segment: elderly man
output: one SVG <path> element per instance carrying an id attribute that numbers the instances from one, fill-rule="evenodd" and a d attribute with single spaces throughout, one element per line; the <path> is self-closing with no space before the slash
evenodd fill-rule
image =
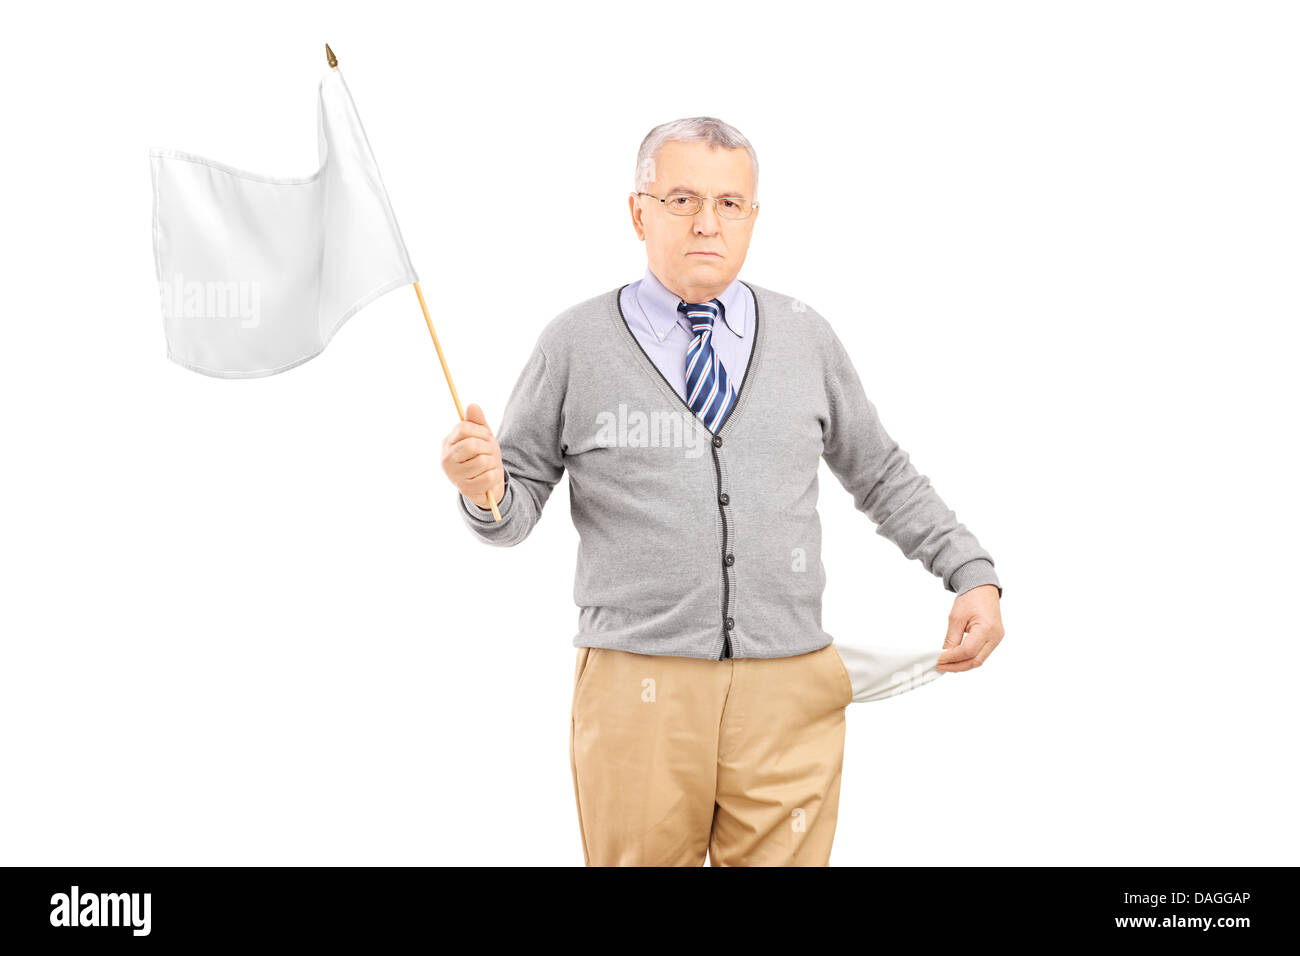
<path id="1" fill-rule="evenodd" d="M 884 430 L 844 347 L 828 322 L 805 302 L 738 278 L 758 216 L 756 154 L 745 136 L 714 117 L 697 117 L 658 125 L 642 141 L 629 205 L 633 230 L 646 244 L 648 268 L 642 277 L 565 309 L 545 325 L 507 403 L 497 438 L 475 404 L 444 440 L 441 465 L 458 492 L 456 506 L 473 533 L 490 545 L 513 546 L 527 538 L 562 472 L 569 470 L 572 519 L 580 535 L 574 598 L 580 609 L 569 751 L 584 854 L 587 865 L 703 865 L 774 865 L 827 865 L 836 824 L 850 677 L 820 619 L 824 576 L 817 502 L 821 458 L 882 534 L 956 593 L 938 669 L 958 672 L 982 665 L 1002 637 L 1000 587 L 991 558 Z"/>

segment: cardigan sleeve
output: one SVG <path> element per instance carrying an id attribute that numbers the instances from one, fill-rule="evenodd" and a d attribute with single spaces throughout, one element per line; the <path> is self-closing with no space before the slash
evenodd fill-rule
<path id="1" fill-rule="evenodd" d="M 991 556 L 939 496 L 926 476 L 916 470 L 908 455 L 886 431 L 865 391 L 850 357 L 829 323 L 824 325 L 827 338 L 827 388 L 829 399 L 829 419 L 823 423 L 823 455 L 835 477 L 854 498 L 854 505 L 876 524 L 878 533 L 894 543 L 907 558 L 919 560 L 929 572 L 941 578 L 945 589 L 960 594 L 982 584 L 994 584 L 1003 593 Z"/>
<path id="2" fill-rule="evenodd" d="M 523 542 L 539 520 L 544 506 L 565 468 L 562 440 L 563 414 L 562 398 L 551 377 L 540 336 L 508 399 L 500 427 L 495 433 L 500 448 L 505 474 L 505 490 L 497 508 L 503 520 L 496 522 L 490 509 L 480 507 L 457 490 L 457 507 L 467 527 L 482 540 L 494 546 L 509 547 Z"/>

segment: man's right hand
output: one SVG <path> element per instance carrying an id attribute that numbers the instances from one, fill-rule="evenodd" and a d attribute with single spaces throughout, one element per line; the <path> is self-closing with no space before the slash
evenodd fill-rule
<path id="1" fill-rule="evenodd" d="M 492 500 L 499 504 L 505 489 L 505 474 L 499 446 L 486 422 L 482 409 L 476 404 L 470 403 L 465 410 L 466 420 L 457 423 L 444 440 L 441 461 L 444 472 L 461 493 L 485 510 L 491 507 L 487 494 L 492 492 Z"/>

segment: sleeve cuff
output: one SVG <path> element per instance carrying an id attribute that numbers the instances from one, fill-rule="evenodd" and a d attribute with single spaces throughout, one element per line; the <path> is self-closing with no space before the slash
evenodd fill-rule
<path id="1" fill-rule="evenodd" d="M 484 508 L 479 506 L 465 495 L 459 494 L 463 510 L 474 519 L 490 523 L 495 523 L 495 519 L 490 508 Z M 501 499 L 496 505 L 504 522 L 513 499 L 513 486 L 507 473 L 505 481 L 505 490 Z"/>
<path id="2" fill-rule="evenodd" d="M 954 571 L 950 578 L 948 588 L 959 596 L 972 588 L 987 584 L 992 584 L 998 588 L 999 598 L 1001 598 L 1003 591 L 991 561 L 982 558 L 972 560 L 962 565 Z"/>

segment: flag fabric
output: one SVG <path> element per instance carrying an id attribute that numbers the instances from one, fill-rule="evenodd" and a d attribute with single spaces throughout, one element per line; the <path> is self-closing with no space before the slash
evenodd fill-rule
<path id="1" fill-rule="evenodd" d="M 306 178 L 278 178 L 251 173 L 192 154 L 156 148 L 150 151 L 153 187 L 153 236 L 168 358 L 194 371 L 226 378 L 262 377 L 290 369 L 320 354 L 344 322 L 372 300 L 399 286 L 418 281 L 355 105 L 341 73 L 333 68 L 321 79 L 318 92 L 318 142 L 320 169 Z"/>

